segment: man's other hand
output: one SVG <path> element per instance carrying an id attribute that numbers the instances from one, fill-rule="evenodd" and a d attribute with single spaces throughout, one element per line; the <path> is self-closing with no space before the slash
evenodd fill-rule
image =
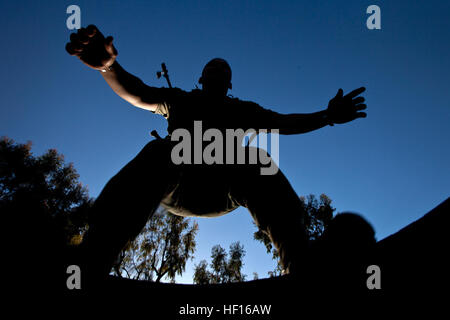
<path id="1" fill-rule="evenodd" d="M 359 95 L 366 90 L 364 87 L 361 87 L 343 96 L 343 90 L 339 89 L 336 96 L 329 101 L 328 109 L 327 109 L 329 120 L 333 123 L 341 124 L 352 121 L 358 118 L 364 118 L 368 115 L 366 113 L 361 111 L 367 108 L 366 104 L 362 103 L 366 100 Z"/>
<path id="2" fill-rule="evenodd" d="M 70 36 L 70 42 L 66 44 L 66 51 L 71 55 L 77 56 L 86 65 L 96 70 L 102 70 L 112 65 L 116 58 L 118 53 L 113 44 L 113 37 L 109 35 L 106 39 L 95 25 L 90 25 L 86 28 L 80 28 L 77 33 L 72 33 Z"/>

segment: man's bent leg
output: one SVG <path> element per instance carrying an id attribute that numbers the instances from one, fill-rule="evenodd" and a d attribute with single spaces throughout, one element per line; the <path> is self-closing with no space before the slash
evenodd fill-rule
<path id="1" fill-rule="evenodd" d="M 240 168 L 236 170 L 236 175 L 233 174 L 236 180 L 232 185 L 230 194 L 235 201 L 240 205 L 248 208 L 255 222 L 260 229 L 268 234 L 274 245 L 278 250 L 280 257 L 280 261 L 285 272 L 290 273 L 295 272 L 299 268 L 301 256 L 306 257 L 306 252 L 308 245 L 307 236 L 304 223 L 304 209 L 301 201 L 283 173 L 279 169 L 275 175 L 261 175 L 258 165 L 249 165 L 244 168 Z"/>
<path id="2" fill-rule="evenodd" d="M 88 272 L 92 277 L 105 276 L 109 273 L 118 255 L 127 243 L 138 235 L 148 220 L 154 213 L 163 197 L 169 189 L 175 173 L 171 168 L 169 144 L 162 140 L 154 140 L 147 144 L 138 155 L 107 183 L 94 204 L 89 217 L 89 229 L 82 244 L 86 256 Z"/>

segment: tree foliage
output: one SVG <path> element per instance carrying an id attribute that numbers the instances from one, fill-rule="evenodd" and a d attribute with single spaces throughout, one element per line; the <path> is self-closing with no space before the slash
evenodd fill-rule
<path id="1" fill-rule="evenodd" d="M 60 288 L 65 285 L 65 269 L 73 251 L 73 244 L 78 243 L 87 227 L 87 216 L 91 201 L 88 196 L 87 189 L 78 181 L 79 177 L 72 164 L 65 164 L 63 156 L 52 148 L 40 156 L 33 155 L 31 151 L 31 142 L 23 145 L 3 136 L 0 140 L 0 211 L 3 225 L 8 228 L 7 239 L 4 243 L 5 255 L 10 267 L 10 274 L 18 275 L 15 279 L 15 287 L 22 289 L 40 288 L 45 287 L 49 289 L 53 286 Z M 28 276 L 32 274 L 35 275 L 31 281 Z"/>
<path id="2" fill-rule="evenodd" d="M 305 226 L 309 240 L 313 241 L 318 239 L 321 236 L 333 217 L 333 213 L 335 210 L 331 205 L 331 199 L 324 194 L 321 194 L 318 200 L 314 195 L 309 195 L 306 197 L 300 197 L 302 204 L 302 208 L 305 219 Z M 279 259 L 278 251 L 274 248 L 268 235 L 263 230 L 259 230 L 254 233 L 254 239 L 264 244 L 268 253 L 271 254 L 274 261 Z M 282 269 L 280 264 L 278 263 L 276 267 L 273 271 L 269 271 L 268 273 L 270 277 L 281 275 Z"/>
<path id="3" fill-rule="evenodd" d="M 20 144 L 3 136 L 0 140 L 0 211 L 17 227 L 24 228 L 29 227 L 40 234 L 42 238 L 53 235 L 61 238 L 61 243 L 67 245 L 79 241 L 87 225 L 87 215 L 88 209 L 91 204 L 87 190 L 78 180 L 79 176 L 71 163 L 65 164 L 63 155 L 52 149 L 40 156 L 34 156 L 31 151 L 31 142 Z"/>
<path id="4" fill-rule="evenodd" d="M 87 189 L 78 181 L 79 177 L 72 163 L 66 164 L 62 155 L 52 148 L 39 157 L 31 153 L 31 141 L 23 145 L 3 136 L 0 140 L 0 210 L 4 222 L 15 236 L 11 240 L 11 249 L 16 261 L 24 260 L 23 268 L 42 268 L 49 275 L 65 265 L 65 261 L 73 254 L 72 245 L 80 244 L 84 232 L 88 229 L 88 213 L 93 201 L 89 198 Z M 185 270 L 187 260 L 192 258 L 195 250 L 195 237 L 199 226 L 184 218 L 166 214 L 160 210 L 148 223 L 138 238 L 129 244 L 128 248 L 120 254 L 118 263 L 115 268 L 117 274 L 132 278 L 159 281 L 165 276 L 173 281 L 176 275 L 181 275 Z"/>
<path id="5" fill-rule="evenodd" d="M 0 140 L 0 210 L 4 222 L 13 232 L 11 251 L 16 261 L 24 260 L 23 268 L 42 268 L 49 276 L 64 266 L 66 260 L 72 261 L 70 257 L 74 252 L 73 246 L 81 242 L 83 234 L 88 228 L 88 213 L 93 201 L 89 198 L 87 189 L 78 181 L 79 177 L 72 163 L 66 164 L 62 155 L 52 148 L 39 157 L 31 153 L 31 141 L 23 145 L 3 136 Z M 198 225 L 184 218 L 166 214 L 160 211 L 146 226 L 136 241 L 130 243 L 127 249 L 119 255 L 120 263 L 116 267 L 117 274 L 133 278 L 159 281 L 165 276 L 173 280 L 177 274 L 181 275 L 185 270 L 187 260 L 193 257 L 195 249 L 195 236 L 198 230 Z"/>
<path id="6" fill-rule="evenodd" d="M 138 237 L 127 246 L 119 255 L 118 260 L 114 268 L 115 274 L 122 277 L 159 282 L 165 277 L 174 282 L 176 275 L 181 275 L 185 270 L 186 264 L 188 260 L 193 258 L 196 246 L 195 237 L 198 231 L 198 224 L 186 218 L 170 214 L 165 210 L 160 208 L 148 222 Z"/>
<path id="7" fill-rule="evenodd" d="M 245 281 L 246 277 L 242 272 L 243 262 L 243 258 L 245 255 L 244 247 L 239 242 L 231 243 L 228 254 L 219 244 L 214 246 L 211 251 L 211 258 L 210 269 L 208 269 L 208 264 L 206 260 L 202 260 L 199 264 L 195 266 L 193 281 L 197 284 L 212 284 L 223 283 L 240 282 Z"/>

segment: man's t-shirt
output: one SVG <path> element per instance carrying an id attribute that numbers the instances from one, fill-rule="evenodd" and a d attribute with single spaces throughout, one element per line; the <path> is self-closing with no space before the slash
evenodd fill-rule
<path id="1" fill-rule="evenodd" d="M 235 98 L 225 97 L 217 99 L 211 98 L 204 94 L 202 90 L 196 89 L 189 92 L 176 88 L 151 88 L 148 94 L 151 95 L 151 100 L 155 101 L 158 105 L 155 113 L 162 115 L 168 120 L 168 130 L 169 134 L 178 128 L 192 129 L 194 121 L 201 120 L 203 131 L 211 128 L 215 128 L 220 130 L 229 129 L 242 129 L 245 131 L 249 129 L 270 129 L 273 124 L 273 116 L 278 115 L 278 113 L 264 108 L 253 102 L 245 101 Z"/>
<path id="2" fill-rule="evenodd" d="M 270 129 L 273 124 L 273 116 L 278 113 L 263 108 L 255 103 L 228 97 L 213 99 L 205 95 L 202 91 L 197 89 L 187 92 L 177 88 L 149 88 L 147 101 L 158 104 L 155 113 L 164 116 L 168 122 L 168 134 L 179 128 L 184 128 L 193 133 L 194 121 L 202 121 L 202 131 L 212 128 L 218 129 L 224 134 L 226 129 L 241 129 L 245 131 L 249 129 Z M 228 165 L 194 165 L 182 166 L 177 182 L 171 192 L 162 200 L 162 204 L 173 213 L 185 216 L 195 215 L 200 216 L 216 216 L 229 212 L 238 206 L 230 195 L 230 187 L 239 174 Z"/>

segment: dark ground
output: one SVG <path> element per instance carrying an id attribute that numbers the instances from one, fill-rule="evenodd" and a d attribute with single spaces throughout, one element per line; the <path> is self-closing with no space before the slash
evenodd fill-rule
<path id="1" fill-rule="evenodd" d="M 29 277 L 23 282 L 18 282 L 12 277 L 14 284 L 12 299 L 17 300 L 30 298 L 34 300 L 41 298 L 53 306 L 61 299 L 79 311 L 87 304 L 99 305 L 100 301 L 108 301 L 104 306 L 109 313 L 116 308 L 130 308 L 130 304 L 136 306 L 137 310 L 164 310 L 166 319 L 207 319 L 206 315 L 200 316 L 181 316 L 179 312 L 183 306 L 198 307 L 207 306 L 214 307 L 213 319 L 285 319 L 313 308 L 317 312 L 327 312 L 327 308 L 337 305 L 341 308 L 353 308 L 356 301 L 374 306 L 382 299 L 387 298 L 394 302 L 398 298 L 412 297 L 418 299 L 432 295 L 448 295 L 448 249 L 450 202 L 450 197 L 421 218 L 394 234 L 376 243 L 375 248 L 365 255 L 350 259 L 345 258 L 339 254 L 332 254 L 306 267 L 296 277 L 288 276 L 232 284 L 203 286 L 144 282 L 110 277 L 99 285 L 100 289 L 67 290 L 65 286 L 67 275 L 64 268 L 55 264 L 27 269 Z M 369 276 L 366 271 L 368 265 L 379 265 L 381 272 L 381 290 L 368 290 L 366 283 Z M 270 317 L 245 314 L 245 309 L 248 305 L 253 311 L 254 305 L 271 305 Z M 239 308 L 233 313 L 224 314 L 224 308 L 232 305 L 242 305 L 244 315 Z"/>

